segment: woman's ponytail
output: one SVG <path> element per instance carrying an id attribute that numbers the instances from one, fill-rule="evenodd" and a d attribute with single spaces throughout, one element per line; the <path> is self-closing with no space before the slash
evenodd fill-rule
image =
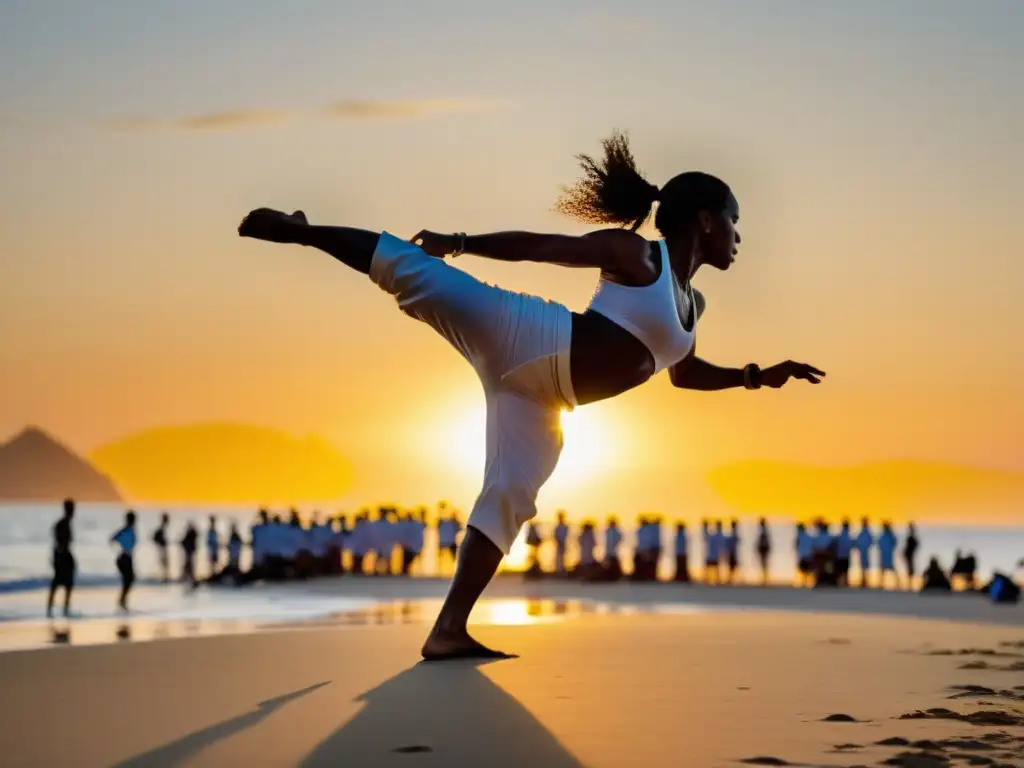
<path id="1" fill-rule="evenodd" d="M 578 156 L 584 175 L 574 186 L 566 189 L 556 205 L 557 211 L 578 221 L 594 224 L 612 224 L 630 227 L 634 232 L 647 220 L 659 195 L 659 188 L 647 181 L 637 168 L 625 134 L 616 132 L 602 143 L 604 154 L 599 162 L 587 155 Z"/>

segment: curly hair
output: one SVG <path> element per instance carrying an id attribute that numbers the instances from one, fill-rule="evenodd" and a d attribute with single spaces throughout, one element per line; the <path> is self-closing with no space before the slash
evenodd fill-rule
<path id="1" fill-rule="evenodd" d="M 577 221 L 594 224 L 628 225 L 635 231 L 646 221 L 659 194 L 658 187 L 648 182 L 637 168 L 626 134 L 617 131 L 602 142 L 603 156 L 599 161 L 588 155 L 577 155 L 584 175 L 574 186 L 563 189 L 563 194 L 556 204 L 555 210 Z"/>
<path id="2" fill-rule="evenodd" d="M 728 185 L 716 177 L 702 172 L 685 172 L 674 177 L 660 189 L 648 181 L 638 169 L 625 133 L 614 131 L 611 137 L 602 141 L 603 155 L 599 161 L 588 155 L 577 155 L 584 175 L 571 187 L 565 188 L 555 207 L 556 211 L 575 220 L 587 223 L 626 226 L 635 232 L 649 218 L 655 202 L 659 203 L 655 223 L 656 228 L 666 237 L 690 226 L 700 211 L 721 211 L 732 194 Z"/>

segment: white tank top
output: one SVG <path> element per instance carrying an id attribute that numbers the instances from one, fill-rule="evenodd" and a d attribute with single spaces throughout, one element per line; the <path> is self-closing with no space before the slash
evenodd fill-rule
<path id="1" fill-rule="evenodd" d="M 692 291 L 689 292 L 692 323 L 690 331 L 685 329 L 681 320 L 677 300 L 677 283 L 669 261 L 668 250 L 664 241 L 658 241 L 661 264 L 660 274 L 653 284 L 641 287 L 621 285 L 601 277 L 588 308 L 608 318 L 640 340 L 652 354 L 657 373 L 683 360 L 693 348 L 696 326 L 696 304 Z"/>

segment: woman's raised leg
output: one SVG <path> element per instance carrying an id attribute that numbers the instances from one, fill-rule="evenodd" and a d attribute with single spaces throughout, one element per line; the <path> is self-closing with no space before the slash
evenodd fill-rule
<path id="1" fill-rule="evenodd" d="M 327 253 L 348 266 L 364 274 L 369 274 L 370 266 L 380 233 L 349 227 L 321 226 L 310 225 L 302 211 L 289 214 L 271 209 L 261 208 L 253 211 L 245 217 L 238 229 L 239 236 L 278 243 L 296 244 L 314 247 Z"/>
<path id="2" fill-rule="evenodd" d="M 417 246 L 388 234 L 348 227 L 310 225 L 302 210 L 290 214 L 262 207 L 250 212 L 238 227 L 238 235 L 269 242 L 310 246 L 325 252 L 356 271 L 368 275 L 377 286 L 394 297 L 404 312 L 432 327 L 469 361 L 482 376 L 487 375 L 480 366 L 500 368 L 503 361 L 496 359 L 498 350 L 490 343 L 499 331 L 502 315 L 501 291 L 485 284 L 468 274 L 428 255 Z"/>

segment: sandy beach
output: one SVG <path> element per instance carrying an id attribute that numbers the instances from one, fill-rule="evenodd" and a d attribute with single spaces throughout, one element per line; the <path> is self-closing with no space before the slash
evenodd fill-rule
<path id="1" fill-rule="evenodd" d="M 505 579 L 495 582 L 475 617 L 479 638 L 522 657 L 488 664 L 418 662 L 418 650 L 432 612 L 411 606 L 364 621 L 322 620 L 265 632 L 0 653 L 0 676 L 5 716 L 0 723 L 0 753 L 11 766 L 317 766 L 321 765 L 442 766 L 713 766 L 760 765 L 860 766 L 1024 765 L 1024 628 L 1018 608 L 1000 611 L 981 600 L 877 594 L 832 595 L 833 604 L 848 598 L 847 612 L 820 612 L 807 603 L 825 595 L 786 589 L 761 592 L 762 611 L 743 607 L 743 590 L 693 590 L 674 612 L 665 598 L 681 590 L 627 585 L 602 586 L 586 590 L 608 610 L 559 609 L 544 593 L 570 593 L 584 585 L 532 584 Z M 399 588 L 393 580 L 367 580 L 361 591 L 385 593 Z M 943 610 L 960 618 L 903 618 Z M 641 610 L 645 603 L 670 608 L 657 613 Z M 415 588 L 427 593 L 435 588 L 426 580 Z"/>

